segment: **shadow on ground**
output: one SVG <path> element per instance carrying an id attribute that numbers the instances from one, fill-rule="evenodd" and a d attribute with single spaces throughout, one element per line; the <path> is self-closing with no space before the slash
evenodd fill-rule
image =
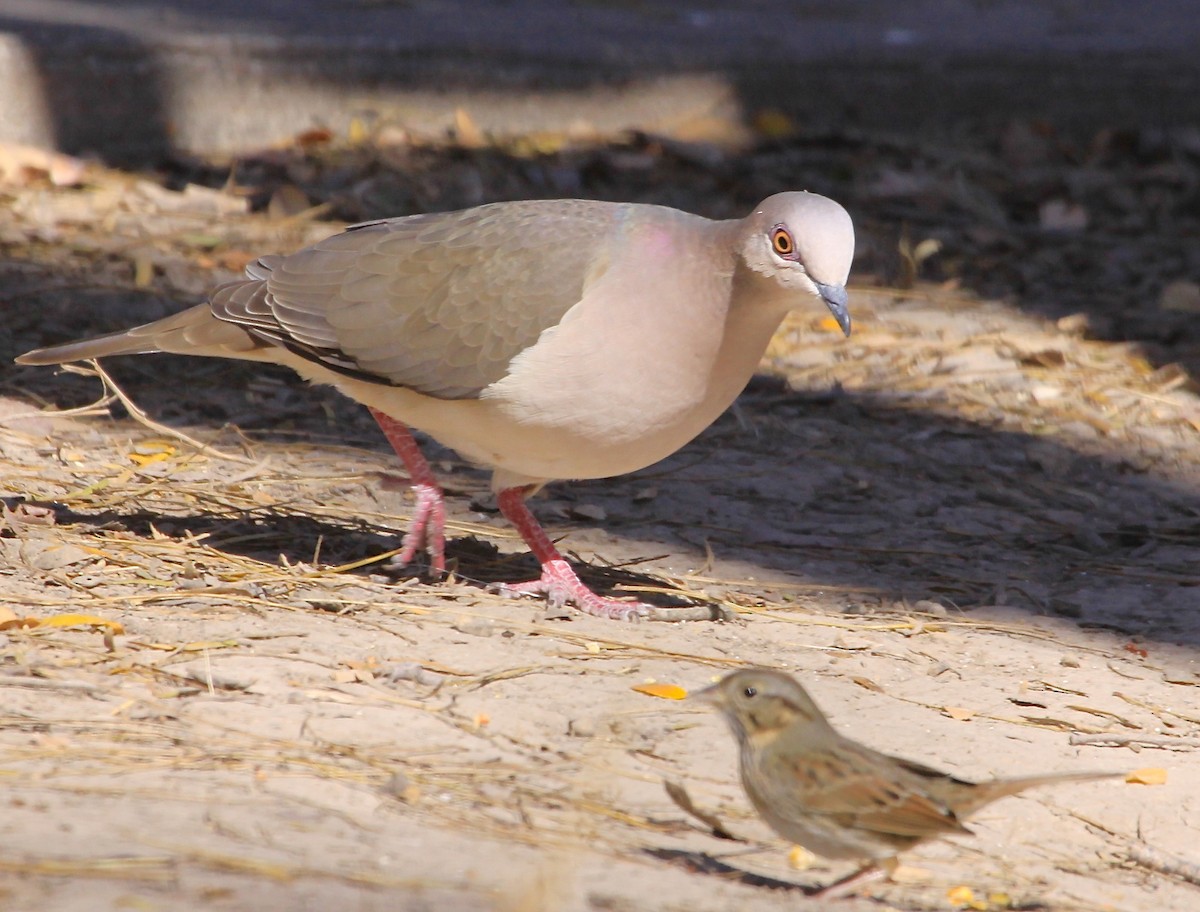
<path id="1" fill-rule="evenodd" d="M 1200 494 L 1184 474 L 1159 472 L 1172 457 L 1099 444 L 1074 446 L 1067 437 L 1019 432 L 900 404 L 883 394 L 853 395 L 825 388 L 794 392 L 779 378 L 756 378 L 737 406 L 691 445 L 657 466 L 618 479 L 554 484 L 532 504 L 565 549 L 595 555 L 593 563 L 655 573 L 635 563 L 650 556 L 676 573 L 703 572 L 704 554 L 714 555 L 728 578 L 713 585 L 770 589 L 778 584 L 799 611 L 810 597 L 852 612 L 904 610 L 908 604 L 930 598 L 956 611 L 990 607 L 1071 618 L 1079 625 L 1108 628 L 1136 638 L 1200 645 L 1200 591 L 1193 571 L 1200 554 Z M 154 356 L 114 361 L 111 367 L 134 400 L 157 419 L 196 430 L 234 424 L 263 447 L 295 443 L 366 446 L 375 452 L 367 460 L 390 469 L 390 459 L 367 414 L 329 389 L 306 388 L 283 372 L 226 362 Z M 213 546 L 265 560 L 309 561 L 318 547 L 326 564 L 346 563 L 396 547 L 397 539 L 357 520 L 349 502 L 345 524 L 306 514 L 303 484 L 284 514 L 265 509 L 233 517 L 196 515 L 157 517 L 134 508 L 64 513 L 59 520 L 120 525 L 137 533 L 208 534 Z M 65 407 L 91 401 L 96 383 L 42 368 L 11 372 L 7 390 Z M 486 476 L 433 445 L 429 451 L 449 491 L 452 515 L 496 519 L 479 509 L 486 496 Z M 528 559 L 504 557 L 467 536 L 452 543 L 462 577 L 483 583 L 535 575 Z M 33 308 L 11 323 L 16 351 L 48 335 L 39 320 L 54 310 Z M 596 524 L 571 518 L 574 504 L 598 505 L 607 518 Z M 645 581 L 613 570 L 590 575 L 599 586 Z M 98 425 L 104 434 L 147 436 L 145 429 L 124 422 Z M 335 460 L 364 469 L 362 457 L 340 450 Z M 315 471 L 328 464 L 310 449 L 305 464 Z M 397 494 L 391 508 L 404 513 L 407 504 Z"/>

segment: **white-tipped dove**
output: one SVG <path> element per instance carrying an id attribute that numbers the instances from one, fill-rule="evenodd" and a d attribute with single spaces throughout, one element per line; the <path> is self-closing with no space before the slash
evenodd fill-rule
<path id="1" fill-rule="evenodd" d="M 646 467 L 679 449 L 717 418 L 744 388 L 787 310 L 822 299 L 847 335 L 850 329 L 845 286 L 855 245 L 851 218 L 837 202 L 804 191 L 772 195 L 741 220 L 715 221 L 665 207 L 577 200 L 522 201 L 363 223 L 292 254 L 262 257 L 246 269 L 247 278 L 217 287 L 210 302 L 131 330 L 29 352 L 16 360 L 22 364 L 50 364 L 122 354 L 160 351 L 285 364 L 313 382 L 329 383 L 369 408 L 410 474 L 417 504 L 398 561 L 411 562 L 425 549 L 435 570 L 444 570 L 444 495 L 407 426 L 419 428 L 478 464 L 491 467 L 500 509 L 521 534 L 542 566 L 541 579 L 507 588 L 605 617 L 629 619 L 648 614 L 648 605 L 598 596 L 580 581 L 528 509 L 524 499 L 549 480 L 607 477 Z"/>

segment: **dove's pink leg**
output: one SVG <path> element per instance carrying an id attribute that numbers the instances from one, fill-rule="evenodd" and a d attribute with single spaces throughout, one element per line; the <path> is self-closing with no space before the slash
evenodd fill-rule
<path id="1" fill-rule="evenodd" d="M 569 602 L 587 614 L 617 620 L 635 620 L 648 614 L 650 607 L 642 603 L 601 597 L 584 585 L 551 541 L 525 503 L 528 487 L 515 487 L 503 490 L 498 495 L 498 504 L 501 511 L 521 535 L 541 565 L 542 573 L 540 579 L 524 583 L 506 584 L 501 589 L 510 594 L 544 595 L 551 604 L 557 608 Z"/>
<path id="2" fill-rule="evenodd" d="M 402 540 L 402 550 L 395 558 L 396 563 L 403 565 L 412 563 L 423 549 L 429 551 L 431 568 L 437 572 L 445 572 L 445 521 L 446 515 L 443 492 L 412 434 L 404 424 L 373 408 L 371 413 L 378 423 L 387 439 L 406 467 L 416 499 L 413 516 L 408 529 Z"/>

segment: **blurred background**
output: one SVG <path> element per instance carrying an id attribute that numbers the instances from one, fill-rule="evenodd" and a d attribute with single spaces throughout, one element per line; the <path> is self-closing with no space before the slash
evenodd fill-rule
<path id="1" fill-rule="evenodd" d="M 716 216 L 736 216 L 768 193 L 797 186 L 827 193 L 852 208 L 863 236 L 856 276 L 892 287 L 923 279 L 954 282 L 1054 319 L 1079 314 L 1093 337 L 1144 342 L 1155 363 L 1197 364 L 1195 314 L 1200 308 L 1197 182 L 1200 146 L 1200 19 L 1188 1 L 918 0 L 900 6 L 880 0 L 668 3 L 632 0 L 405 0 L 172 0 L 2 0 L 0 24 L 0 182 L 15 190 L 44 178 L 60 186 L 104 183 L 105 168 L 119 168 L 168 190 L 221 189 L 212 210 L 354 220 L 533 196 L 580 196 L 660 202 Z M 145 284 L 182 266 L 137 262 L 130 267 Z M 42 207 L 34 222 L 63 217 Z M 241 266 L 235 253 L 216 265 Z"/>

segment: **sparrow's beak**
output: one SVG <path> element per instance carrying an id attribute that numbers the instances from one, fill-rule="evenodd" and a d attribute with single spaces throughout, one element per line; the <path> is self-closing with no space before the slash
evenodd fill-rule
<path id="1" fill-rule="evenodd" d="M 695 692 L 689 694 L 689 699 L 701 701 L 717 707 L 723 707 L 726 702 L 723 691 L 720 689 L 718 684 L 714 684 Z"/>

